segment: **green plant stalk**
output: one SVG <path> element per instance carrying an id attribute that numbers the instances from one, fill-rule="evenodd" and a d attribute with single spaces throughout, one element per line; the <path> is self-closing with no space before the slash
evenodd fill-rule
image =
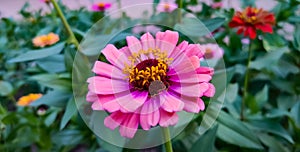
<path id="1" fill-rule="evenodd" d="M 252 41 L 250 41 L 248 54 L 248 58 L 246 67 L 246 71 L 245 75 L 244 84 L 243 94 L 242 101 L 241 105 L 240 118 L 242 121 L 246 118 L 244 118 L 244 113 L 245 105 L 248 89 L 249 75 L 250 71 L 249 66 L 251 61 L 252 51 Z"/>
<path id="2" fill-rule="evenodd" d="M 166 152 L 173 152 L 171 139 L 170 136 L 169 128 L 167 127 L 162 127 L 163 135 L 164 138 L 166 142 L 165 145 Z"/>
<path id="3" fill-rule="evenodd" d="M 62 11 L 55 0 L 51 0 L 51 4 L 52 3 L 54 8 L 57 12 L 63 24 L 69 35 L 69 42 L 74 44 L 75 45 L 78 50 L 79 48 L 79 43 L 74 34 L 72 30 L 71 29 L 71 28 L 62 12 Z"/>
<path id="4" fill-rule="evenodd" d="M 178 13 L 178 22 L 181 23 L 181 22 L 182 18 L 181 20 L 182 16 L 182 12 L 183 2 L 184 1 L 180 0 L 178 2 L 178 10 L 179 8 Z"/>

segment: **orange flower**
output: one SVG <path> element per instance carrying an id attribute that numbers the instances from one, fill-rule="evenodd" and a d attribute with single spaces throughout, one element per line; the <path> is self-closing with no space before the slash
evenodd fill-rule
<path id="1" fill-rule="evenodd" d="M 42 94 L 33 94 L 33 93 L 26 96 L 22 96 L 21 99 L 20 97 L 17 103 L 17 105 L 22 106 L 27 106 L 34 101 L 40 98 L 41 96 L 42 98 Z"/>
<path id="2" fill-rule="evenodd" d="M 43 35 L 35 37 L 32 41 L 32 43 L 35 45 L 33 46 L 41 47 L 45 47 L 45 46 L 54 44 L 59 41 L 59 37 L 58 35 L 51 32 L 52 33 L 46 34 L 48 35 Z"/>
<path id="3" fill-rule="evenodd" d="M 236 13 L 229 24 L 230 27 L 233 28 L 238 27 L 238 29 L 237 33 L 239 34 L 244 33 L 244 36 L 248 36 L 252 39 L 256 38 L 256 32 L 257 30 L 261 30 L 263 32 L 272 33 L 273 31 L 272 27 L 275 23 L 275 19 L 274 14 L 264 10 L 251 7 L 247 7 L 243 12 L 236 12 Z"/>

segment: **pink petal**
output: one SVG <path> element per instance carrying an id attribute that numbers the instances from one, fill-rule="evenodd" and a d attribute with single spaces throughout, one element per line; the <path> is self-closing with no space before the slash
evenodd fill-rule
<path id="1" fill-rule="evenodd" d="M 198 98 L 190 97 L 186 96 L 182 96 L 182 98 L 181 98 L 184 103 L 184 107 L 183 109 L 188 112 L 194 113 L 198 113 L 201 109 L 200 104 L 200 100 L 202 99 Z"/>
<path id="2" fill-rule="evenodd" d="M 148 92 L 144 91 L 141 91 L 137 90 L 133 92 L 126 92 L 118 94 L 115 95 L 116 101 L 120 106 L 121 110 L 121 112 L 127 113 L 130 112 L 135 112 L 138 108 L 142 106 L 148 97 Z"/>
<path id="3" fill-rule="evenodd" d="M 141 36 L 141 41 L 143 49 L 143 50 L 154 49 L 155 47 L 155 40 L 152 35 L 148 32 L 146 33 L 145 34 Z"/>
<path id="4" fill-rule="evenodd" d="M 126 77 L 122 72 L 121 70 L 111 65 L 100 61 L 96 61 L 92 70 L 92 71 L 100 76 L 108 77 L 108 78 L 124 80 L 125 77 L 126 79 Z"/>
<path id="5" fill-rule="evenodd" d="M 125 91 L 130 89 L 128 83 L 128 82 L 120 80 L 116 80 L 103 77 L 97 76 L 93 76 L 95 77 L 91 77 L 86 81 L 89 83 L 88 87 L 89 91 L 90 91 L 97 94 L 114 94 Z"/>
<path id="6" fill-rule="evenodd" d="M 160 48 L 161 51 L 166 51 L 168 52 L 168 56 L 172 53 L 175 48 L 179 38 L 179 36 L 178 32 L 171 31 L 167 30 L 166 32 L 157 32 L 156 35 L 156 47 Z"/>
<path id="7" fill-rule="evenodd" d="M 194 55 L 195 56 L 191 56 L 190 59 L 190 60 L 193 65 L 195 69 L 199 67 L 200 67 L 200 61 L 199 57 L 198 57 Z"/>
<path id="8" fill-rule="evenodd" d="M 160 104 L 160 96 L 156 96 L 154 97 L 148 98 L 150 99 L 146 101 L 143 106 L 140 113 L 140 119 L 141 125 L 143 128 L 143 129 L 147 130 L 151 127 L 149 126 L 156 126 L 158 124 L 160 116 L 159 110 Z"/>
<path id="9" fill-rule="evenodd" d="M 126 55 L 124 56 L 128 56 L 126 57 L 132 56 L 132 55 L 128 47 L 126 45 L 125 47 L 123 47 L 120 49 L 118 50 Z"/>
<path id="10" fill-rule="evenodd" d="M 116 112 L 115 112 L 108 116 L 104 119 L 104 125 L 112 130 L 113 130 L 117 127 L 121 125 L 120 124 L 124 121 L 124 117 L 125 119 L 126 117 L 127 116 L 122 113 L 118 111 Z"/>
<path id="11" fill-rule="evenodd" d="M 159 125 L 163 127 L 169 127 L 167 126 L 175 125 L 178 121 L 178 116 L 175 112 L 169 113 L 171 112 L 167 112 L 161 109 L 160 110 L 160 118 Z"/>
<path id="12" fill-rule="evenodd" d="M 197 101 L 199 108 L 200 106 L 200 110 L 203 111 L 205 109 L 205 105 L 202 99 L 200 97 L 198 101 L 198 103 Z"/>
<path id="13" fill-rule="evenodd" d="M 162 106 L 161 106 L 164 110 L 168 112 L 172 112 L 181 111 L 183 109 L 184 105 L 184 103 L 178 98 L 167 92 L 165 92 L 165 93 L 161 95 L 161 100 Z"/>
<path id="14" fill-rule="evenodd" d="M 202 58 L 204 54 L 203 53 L 201 50 L 201 46 L 198 44 L 189 44 L 191 45 L 187 45 L 189 46 L 187 47 L 185 52 L 188 57 L 195 56 L 199 56 L 197 57 Z"/>
<path id="15" fill-rule="evenodd" d="M 196 74 L 195 71 L 194 71 L 187 73 L 180 74 L 174 73 L 171 71 L 173 73 L 168 74 L 170 82 L 171 81 L 181 83 L 197 83 L 206 82 L 210 81 L 212 77 L 210 75 L 206 74 Z"/>
<path id="16" fill-rule="evenodd" d="M 103 108 L 109 112 L 114 112 L 120 110 L 120 106 L 115 100 L 115 95 L 100 95 L 98 96 L 99 98 L 99 102 L 102 103 Z"/>
<path id="17" fill-rule="evenodd" d="M 99 101 L 95 101 L 94 103 L 93 101 L 92 108 L 94 110 L 104 110 L 102 105 Z"/>
<path id="18" fill-rule="evenodd" d="M 177 74 L 189 73 L 193 71 L 196 71 L 196 69 L 189 58 L 186 56 L 184 55 L 186 54 L 182 54 L 180 55 L 176 58 L 174 60 L 170 65 L 170 69 L 171 68 L 175 70 Z"/>
<path id="19" fill-rule="evenodd" d="M 174 59 L 178 57 L 178 55 L 182 54 L 188 46 L 188 42 L 186 41 L 182 41 L 174 50 L 170 55 L 169 57 L 174 58 Z"/>
<path id="20" fill-rule="evenodd" d="M 181 83 L 175 83 L 175 82 L 168 88 L 171 90 L 172 90 L 181 95 L 193 97 L 202 97 L 204 92 L 207 91 L 207 90 L 209 86 L 207 83 L 199 83 L 201 84 L 196 83 L 192 84 L 185 83 L 179 84 Z"/>
<path id="21" fill-rule="evenodd" d="M 127 119 L 124 120 L 120 127 L 119 131 L 121 135 L 121 136 L 129 138 L 133 138 L 137 130 L 139 122 L 139 118 L 138 116 L 140 115 L 136 114 L 127 114 Z"/>
<path id="22" fill-rule="evenodd" d="M 200 67 L 196 69 L 196 72 L 199 74 L 209 74 L 211 77 L 214 73 L 214 69 L 209 67 Z"/>
<path id="23" fill-rule="evenodd" d="M 110 63 L 114 65 L 118 68 L 122 70 L 123 68 L 124 70 L 124 67 L 125 63 L 129 64 L 129 62 L 127 56 L 123 53 L 118 50 L 114 45 L 110 44 L 108 44 L 102 51 L 102 52 L 106 58 Z"/>
<path id="24" fill-rule="evenodd" d="M 141 50 L 142 50 L 142 46 L 140 42 L 136 37 L 132 36 L 127 36 L 126 38 L 128 47 L 129 49 L 132 53 L 132 54 L 137 53 Z"/>
<path id="25" fill-rule="evenodd" d="M 86 96 L 86 101 L 90 102 L 94 102 L 98 100 L 98 95 L 92 92 L 88 91 L 87 95 Z"/>
<path id="26" fill-rule="evenodd" d="M 205 91 L 203 95 L 209 97 L 213 97 L 215 93 L 215 88 L 213 84 L 209 83 L 208 82 L 209 89 L 208 87 L 207 91 Z"/>

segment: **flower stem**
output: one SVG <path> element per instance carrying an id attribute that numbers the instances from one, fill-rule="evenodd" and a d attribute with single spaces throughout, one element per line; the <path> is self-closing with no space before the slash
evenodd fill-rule
<path id="1" fill-rule="evenodd" d="M 242 101 L 241 105 L 240 118 L 243 122 L 244 118 L 245 120 L 244 116 L 244 112 L 246 99 L 247 95 L 248 87 L 249 75 L 250 71 L 249 67 L 251 60 L 252 52 L 251 48 L 252 50 L 252 41 L 250 41 L 248 54 L 248 58 L 246 67 L 246 71 L 245 75 L 244 84 L 243 94 Z"/>
<path id="2" fill-rule="evenodd" d="M 69 35 L 69 42 L 74 44 L 78 50 L 79 48 L 79 43 L 74 34 L 64 15 L 63 14 L 61 9 L 57 3 L 56 0 L 51 0 L 51 4 L 52 3 L 54 8 L 57 12 L 63 24 Z"/>
<path id="3" fill-rule="evenodd" d="M 179 7 L 178 14 L 178 22 L 181 23 L 182 13 L 183 2 L 184 1 L 180 0 L 178 2 L 178 9 Z"/>
<path id="4" fill-rule="evenodd" d="M 166 152 L 173 152 L 171 140 L 170 135 L 169 128 L 167 127 L 162 127 L 163 135 L 166 142 L 165 145 Z"/>

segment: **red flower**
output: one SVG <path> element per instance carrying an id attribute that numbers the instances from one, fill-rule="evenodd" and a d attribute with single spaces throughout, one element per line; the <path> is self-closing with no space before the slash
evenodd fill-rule
<path id="1" fill-rule="evenodd" d="M 275 19 L 274 14 L 264 10 L 251 7 L 247 7 L 243 12 L 236 12 L 236 13 L 229 24 L 230 27 L 233 28 L 238 27 L 238 29 L 237 33 L 239 34 L 244 33 L 244 36 L 248 36 L 252 39 L 255 39 L 256 37 L 256 30 L 260 30 L 263 32 L 272 33 L 273 31 L 272 27 L 275 23 Z"/>

